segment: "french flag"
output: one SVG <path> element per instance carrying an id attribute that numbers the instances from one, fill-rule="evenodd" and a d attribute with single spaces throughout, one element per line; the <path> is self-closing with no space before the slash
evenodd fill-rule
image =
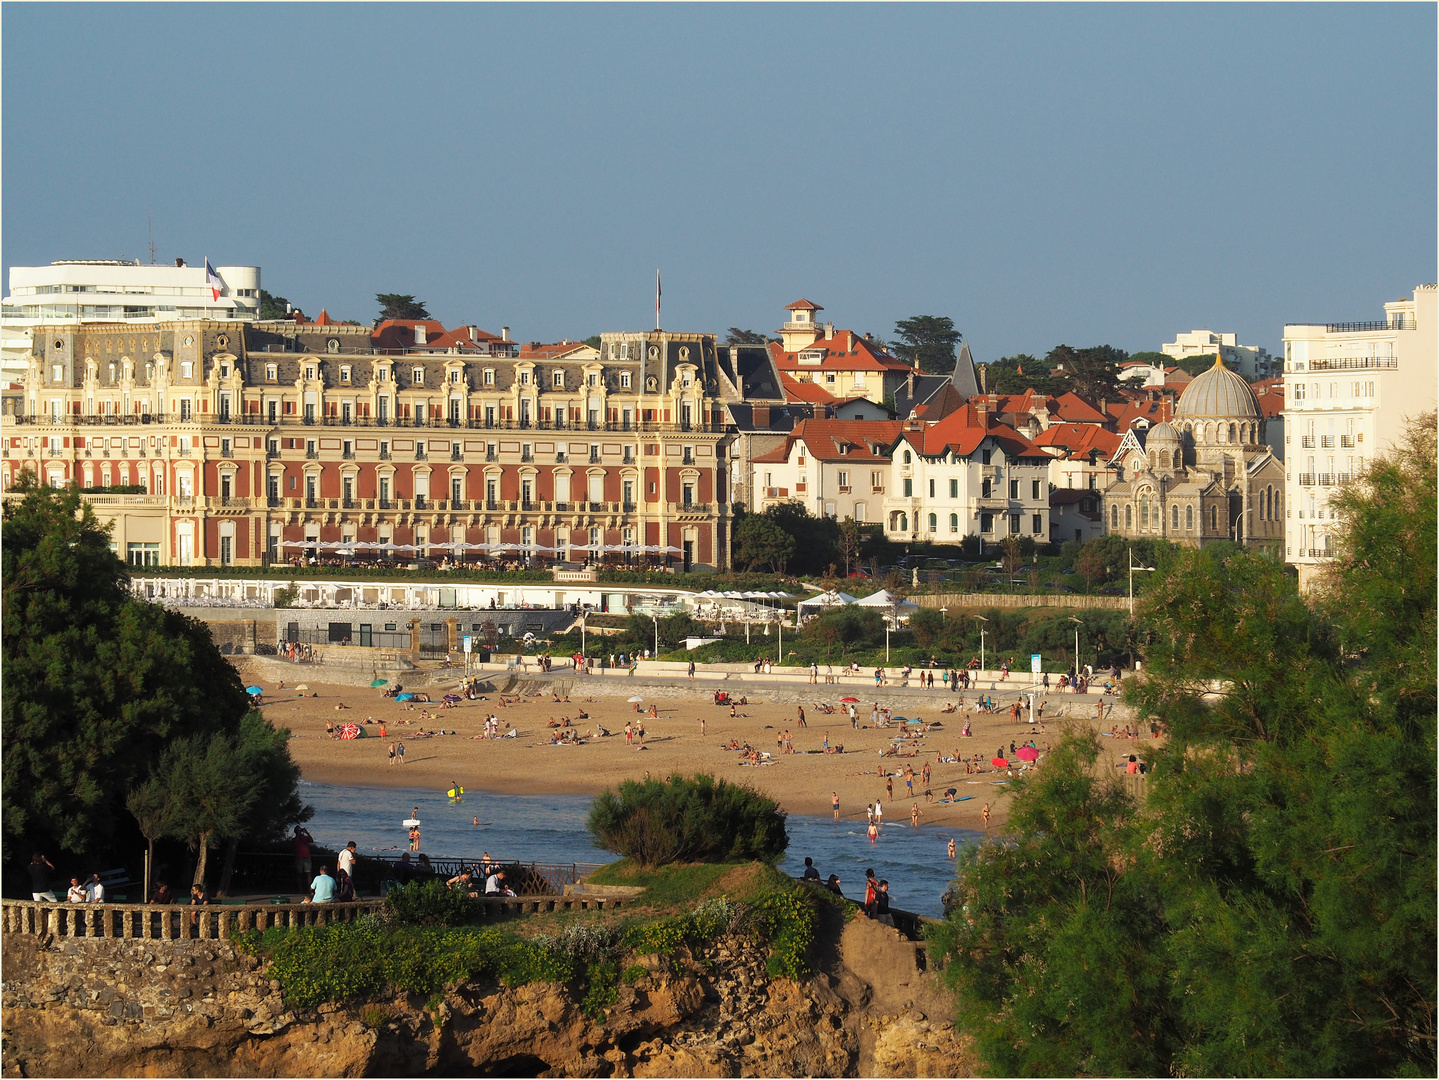
<path id="1" fill-rule="evenodd" d="M 205 261 L 206 283 L 212 290 L 213 295 L 212 299 L 216 301 L 218 300 L 224 287 L 223 281 L 208 261 L 208 257 Z"/>

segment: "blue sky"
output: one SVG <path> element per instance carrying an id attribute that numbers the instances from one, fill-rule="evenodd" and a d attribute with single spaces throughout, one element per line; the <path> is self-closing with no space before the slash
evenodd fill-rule
<path id="1" fill-rule="evenodd" d="M 1285 321 L 1381 318 L 1380 304 L 1436 277 L 1435 6 L 1393 5 L 506 5 L 10 5 L 3 6 L 3 267 L 70 258 L 147 258 L 146 213 L 152 211 L 158 258 L 262 265 L 265 287 L 316 313 L 370 320 L 376 291 L 415 293 L 438 318 L 543 341 L 653 325 L 653 272 L 662 268 L 667 330 L 777 329 L 786 303 L 806 296 L 839 326 L 891 337 L 895 320 L 917 314 L 951 315 L 980 360 L 1067 343 L 1149 350 L 1189 328 L 1224 330 L 1276 351 Z"/>

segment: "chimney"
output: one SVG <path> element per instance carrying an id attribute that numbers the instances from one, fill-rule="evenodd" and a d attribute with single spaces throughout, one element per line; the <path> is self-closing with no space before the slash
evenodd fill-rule
<path id="1" fill-rule="evenodd" d="M 478 327 L 472 325 L 467 328 L 470 341 L 476 343 L 478 342 Z"/>
<path id="2" fill-rule="evenodd" d="M 912 367 L 908 373 L 906 383 L 906 391 L 907 395 L 910 399 L 912 405 L 914 394 L 914 370 Z"/>
<path id="3" fill-rule="evenodd" d="M 758 404 L 753 407 L 753 422 L 755 427 L 768 427 L 770 423 L 770 408 L 767 404 L 761 405 Z"/>
<path id="4" fill-rule="evenodd" d="M 501 340 L 507 342 L 510 340 L 509 334 L 511 329 L 507 326 L 502 326 Z"/>
<path id="5" fill-rule="evenodd" d="M 827 322 L 824 325 L 824 333 L 826 339 L 832 339 L 834 335 L 834 328 L 833 323 Z"/>
<path id="6" fill-rule="evenodd" d="M 981 393 L 982 395 L 987 394 L 987 365 L 979 365 L 978 369 Z"/>
<path id="7" fill-rule="evenodd" d="M 418 346 L 427 344 L 427 329 L 423 323 L 418 323 L 414 328 L 414 343 Z"/>

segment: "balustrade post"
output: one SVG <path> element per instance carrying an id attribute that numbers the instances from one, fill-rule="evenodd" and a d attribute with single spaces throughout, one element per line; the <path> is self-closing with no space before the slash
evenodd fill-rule
<path id="1" fill-rule="evenodd" d="M 48 933 L 55 937 L 59 937 L 61 932 L 58 908 L 53 907 L 48 910 L 46 920 Z"/>

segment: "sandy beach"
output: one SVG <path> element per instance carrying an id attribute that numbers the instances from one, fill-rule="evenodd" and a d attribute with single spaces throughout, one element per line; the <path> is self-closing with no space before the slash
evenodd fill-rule
<path id="1" fill-rule="evenodd" d="M 264 711 L 275 725 L 291 729 L 291 752 L 306 779 L 318 782 L 447 789 L 457 781 L 469 794 L 596 794 L 626 779 L 703 772 L 765 792 L 791 814 L 830 815 L 832 793 L 838 792 L 841 817 L 864 819 L 867 803 L 882 800 L 886 822 L 908 821 L 917 803 L 923 823 L 982 829 L 981 809 L 989 802 L 991 831 L 1003 826 L 1008 813 L 1007 772 L 990 764 L 997 751 L 1033 739 L 1041 750 L 1059 738 L 1068 720 L 1037 725 L 1009 721 L 1014 692 L 994 695 L 1001 708 L 994 714 L 973 713 L 974 694 L 886 689 L 857 702 L 858 731 L 845 714 L 825 715 L 816 704 L 841 706 L 840 697 L 861 695 L 844 686 L 748 687 L 736 716 L 713 702 L 714 684 L 635 683 L 611 678 L 576 679 L 566 702 L 555 702 L 550 692 L 502 704 L 496 692 L 449 708 L 389 700 L 380 689 L 326 684 L 319 669 L 296 667 L 284 690 L 241 664 L 241 673 L 266 689 Z M 932 726 L 926 735 L 897 745 L 898 726 L 872 727 L 869 714 L 876 703 L 912 720 L 921 718 Z M 568 716 L 578 734 L 597 733 L 581 745 L 551 745 L 549 721 Z M 724 749 L 731 739 L 769 753 L 772 765 L 743 765 L 741 752 Z M 1046 710 L 1051 717 L 1062 707 L 1088 720 L 1093 704 L 1052 695 Z M 368 737 L 342 741 L 326 733 L 326 724 L 362 723 Z M 477 739 L 489 714 L 498 716 L 501 731 L 518 730 L 515 738 Z M 941 763 L 939 757 L 969 758 L 978 753 L 984 772 L 968 775 L 964 763 Z M 643 720 L 644 743 L 625 741 L 625 723 Z M 389 765 L 388 745 L 404 742 L 404 765 Z M 933 801 L 926 801 L 919 773 L 927 762 Z M 964 713 L 943 714 L 940 710 L 962 696 L 967 704 Z M 787 730 L 795 752 L 785 755 L 776 743 Z M 453 684 L 423 687 L 436 702 Z M 951 786 L 963 801 L 946 804 L 940 801 Z M 902 773 L 906 765 L 915 771 L 912 795 Z M 894 778 L 891 796 L 880 768 Z M 1118 740 L 1126 751 L 1145 742 Z M 1113 720 L 1123 723 L 1123 706 L 1117 706 Z M 644 697 L 638 713 L 629 696 Z M 973 737 L 960 737 L 966 719 Z M 805 711 L 807 726 L 799 725 L 799 708 Z M 598 738 L 598 724 L 612 733 Z M 897 744 L 895 756 L 880 755 Z M 821 753 L 826 738 L 833 751 Z"/>

